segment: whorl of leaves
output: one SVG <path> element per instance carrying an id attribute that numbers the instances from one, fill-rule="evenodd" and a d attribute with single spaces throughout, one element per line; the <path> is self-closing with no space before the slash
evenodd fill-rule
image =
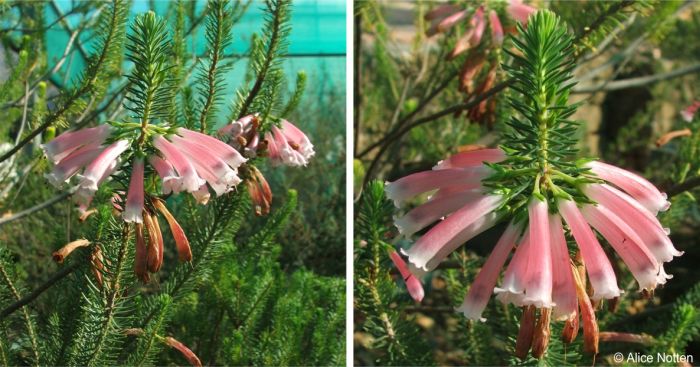
<path id="1" fill-rule="evenodd" d="M 133 116 L 143 122 L 147 122 L 151 119 L 158 118 L 165 118 L 169 116 L 173 98 L 171 85 L 173 80 L 170 71 L 171 43 L 168 34 L 166 22 L 152 12 L 148 12 L 137 17 L 132 24 L 131 33 L 127 35 L 129 42 L 127 46 L 127 57 L 134 64 L 133 71 L 128 77 L 130 83 L 127 92 L 125 107 L 132 112 Z"/>

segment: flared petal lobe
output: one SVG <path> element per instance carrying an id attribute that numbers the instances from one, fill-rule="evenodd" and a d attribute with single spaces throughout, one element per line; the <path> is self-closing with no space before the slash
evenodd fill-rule
<path id="1" fill-rule="evenodd" d="M 558 208 L 560 213 L 571 230 L 571 232 L 581 252 L 588 273 L 588 277 L 593 287 L 593 300 L 608 299 L 616 298 L 620 296 L 620 290 L 617 285 L 616 281 L 616 277 L 612 267 L 596 236 L 582 215 L 576 204 L 572 201 L 566 200 L 558 200 Z"/>
<path id="2" fill-rule="evenodd" d="M 499 276 L 500 272 L 504 265 L 507 258 L 515 244 L 519 235 L 520 227 L 511 222 L 502 235 L 469 289 L 461 305 L 456 311 L 462 312 L 468 319 L 486 321 L 481 316 L 493 292 Z"/>

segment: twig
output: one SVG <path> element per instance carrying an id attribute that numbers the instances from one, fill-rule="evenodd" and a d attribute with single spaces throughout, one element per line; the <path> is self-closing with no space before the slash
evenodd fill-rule
<path id="1" fill-rule="evenodd" d="M 41 81 L 47 79 L 58 71 L 63 65 L 68 56 L 70 55 L 73 44 L 76 40 L 79 34 L 82 29 L 75 31 L 71 34 L 67 44 L 61 57 L 51 70 L 49 70 L 45 73 L 39 78 L 32 83 L 31 87 L 26 88 L 24 95 L 20 97 L 16 100 L 5 104 L 1 107 L 5 108 L 12 107 L 16 107 L 18 103 L 24 99 L 25 101 L 28 100 L 29 95 L 33 93 Z M 19 143 L 17 141 L 15 144 Z M 26 101 L 25 104 L 26 107 Z"/>
<path id="2" fill-rule="evenodd" d="M 700 175 L 692 178 L 674 186 L 666 190 L 667 197 L 672 197 L 694 188 L 700 186 Z"/>
<path id="3" fill-rule="evenodd" d="M 30 293 L 21 298 L 0 312 L 0 321 L 18 309 L 30 303 L 49 288 L 68 275 L 77 269 L 82 264 L 79 262 L 74 262 L 64 267 L 54 274 L 45 282 Z"/>
<path id="4" fill-rule="evenodd" d="M 75 187 L 54 197 L 48 200 L 33 207 L 26 209 L 15 214 L 7 217 L 0 218 L 0 226 L 8 223 L 22 218 L 35 212 L 45 209 L 62 200 L 73 194 Z"/>
<path id="5" fill-rule="evenodd" d="M 388 135 L 381 140 L 386 141 L 381 146 L 379 151 L 373 158 L 366 172 L 363 184 L 363 188 L 372 176 L 381 157 L 388 149 L 391 145 L 412 129 L 418 126 L 432 121 L 442 117 L 448 115 L 471 108 L 477 105 L 482 101 L 494 95 L 509 86 L 514 81 L 508 80 L 495 86 L 486 92 L 475 97 L 470 102 L 452 106 L 430 115 L 412 122 L 401 128 L 392 135 Z"/>
<path id="6" fill-rule="evenodd" d="M 633 5 L 636 1 L 628 0 L 624 0 L 614 4 L 604 13 L 599 16 L 590 26 L 585 28 L 583 33 L 576 37 L 574 43 L 579 43 L 596 30 L 601 27 L 606 20 L 620 11 L 627 7 Z"/>
<path id="7" fill-rule="evenodd" d="M 267 74 L 271 67 L 278 47 L 282 22 L 282 12 L 281 7 L 286 5 L 278 4 L 275 10 L 272 27 L 272 32 L 270 36 L 269 43 L 266 51 L 264 63 L 259 73 L 253 86 L 247 96 L 243 104 L 239 113 L 238 118 L 245 116 L 248 112 L 248 109 L 260 91 L 266 79 Z"/>
<path id="8" fill-rule="evenodd" d="M 55 0 L 51 0 L 50 5 L 53 11 L 58 18 L 63 18 L 60 23 L 65 30 L 68 34 L 72 34 L 74 31 L 68 22 L 64 19 L 62 10 L 60 8 L 57 4 Z M 80 53 L 84 60 L 89 60 L 89 55 L 83 46 L 79 39 L 76 43 L 76 47 Z M 97 15 L 102 11 L 102 7 L 101 7 L 96 10 Z"/>
<path id="9" fill-rule="evenodd" d="M 574 94 L 595 93 L 601 91 L 612 91 L 630 88 L 643 86 L 693 73 L 700 72 L 700 64 L 696 64 L 669 72 L 656 74 L 648 76 L 632 78 L 614 81 L 605 84 L 585 87 L 574 87 L 571 92 Z"/>

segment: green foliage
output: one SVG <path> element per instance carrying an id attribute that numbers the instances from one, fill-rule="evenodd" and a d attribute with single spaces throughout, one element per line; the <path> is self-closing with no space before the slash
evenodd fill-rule
<path id="1" fill-rule="evenodd" d="M 132 117 L 146 123 L 152 119 L 162 119 L 169 116 L 173 97 L 170 85 L 173 81 L 170 72 L 170 55 L 171 43 L 167 31 L 167 24 L 163 19 L 158 17 L 152 11 L 136 17 L 131 27 L 132 33 L 127 36 L 130 42 L 127 46 L 127 57 L 134 65 L 133 71 L 128 77 L 130 83 L 127 89 L 128 93 L 126 98 L 129 102 L 124 106 L 133 113 Z"/>
<path id="2" fill-rule="evenodd" d="M 69 13 L 49 25 L 43 14 L 52 6 L 45 2 L 11 2 L 8 11 L 0 1 L 4 29 L 0 29 L 6 64 L 11 72 L 0 87 L 3 117 L 11 121 L 0 129 L 2 148 L 0 162 L 0 205 L 3 215 L 0 233 L 0 310 L 6 310 L 24 296 L 33 295 L 30 304 L 0 318 L 0 365 L 181 365 L 187 362 L 179 352 L 166 344 L 169 336 L 184 343 L 206 364 L 247 365 L 340 365 L 345 359 L 345 338 L 336 337 L 344 333 L 345 315 L 344 281 L 336 276 L 325 276 L 283 257 L 283 248 L 304 245 L 286 224 L 301 221 L 294 181 L 286 182 L 277 171 L 274 208 L 268 217 L 254 219 L 245 183 L 202 206 L 185 194 L 162 197 L 188 237 L 193 256 L 192 262 L 178 263 L 174 238 L 161 220 L 165 244 L 163 268 L 144 285 L 134 277 L 134 225 L 126 225 L 112 206 L 113 195 L 125 188 L 129 172 L 128 153 L 121 157 L 122 166 L 107 184 L 102 184 L 92 203 L 96 211 L 84 222 L 78 220 L 74 203 L 59 190 L 51 190 L 43 177 L 49 166 L 38 147 L 65 129 L 76 129 L 109 121 L 116 123 L 150 123 L 213 129 L 222 103 L 231 63 L 232 30 L 251 2 L 210 1 L 202 11 L 191 1 L 170 2 L 162 18 L 153 13 L 164 8 L 153 1 L 150 12 L 134 16 L 126 32 L 131 2 L 118 0 L 108 3 L 92 1 L 73 4 Z M 307 75 L 299 73 L 295 90 L 288 94 L 281 65 L 290 29 L 290 2 L 272 0 L 266 7 L 267 26 L 259 40 L 259 52 L 250 55 L 252 79 L 261 81 L 257 92 L 244 85 L 240 90 L 244 101 L 251 95 L 251 105 L 271 122 L 307 103 L 303 98 Z M 66 63 L 86 61 L 82 74 L 72 83 L 62 82 L 46 60 L 47 46 L 44 41 L 55 28 L 77 36 Z M 91 245 L 75 250 L 64 264 L 53 264 L 50 253 L 77 238 L 87 238 Z M 205 56 L 193 64 L 194 40 L 200 27 L 204 28 Z M 45 207 L 20 220 L 5 221 L 5 216 L 48 201 Z M 335 223 L 341 220 L 337 206 L 327 208 L 333 217 L 312 219 Z M 26 124 L 19 124 L 26 111 Z M 29 86 L 29 99 L 23 96 Z"/>
<path id="3" fill-rule="evenodd" d="M 255 80 L 250 88 L 239 88 L 236 101 L 230 115 L 231 121 L 251 113 L 263 113 L 263 124 L 278 102 L 280 87 L 284 79 L 281 69 L 281 60 L 287 50 L 287 38 L 291 30 L 290 25 L 290 13 L 289 8 L 291 4 L 289 0 L 266 0 L 264 24 L 261 36 L 254 38 L 251 50 L 251 57 L 248 67 L 247 75 L 255 75 Z"/>
<path id="4" fill-rule="evenodd" d="M 654 83 L 634 83 L 615 90 L 607 90 L 610 83 L 641 80 L 695 65 L 697 54 L 698 4 L 669 1 L 550 2 L 524 1 L 529 5 L 545 11 L 531 17 L 526 27 L 515 28 L 505 2 L 478 2 L 452 1 L 461 10 L 468 16 L 448 31 L 428 38 L 424 33 L 430 21 L 420 17 L 438 6 L 429 2 L 412 4 L 413 29 L 404 15 L 407 7 L 382 2 L 358 2 L 354 14 L 360 18 L 363 45 L 354 49 L 360 60 L 355 82 L 360 88 L 354 171 L 367 178 L 356 177 L 356 194 L 363 193 L 356 223 L 356 333 L 355 364 L 391 364 L 387 344 L 375 343 L 374 334 L 387 338 L 380 312 L 387 309 L 391 327 L 422 329 L 420 351 L 426 354 L 423 364 L 456 365 L 613 365 L 613 353 L 675 353 L 697 357 L 698 340 L 697 311 L 698 277 L 694 269 L 697 257 L 698 190 L 697 115 L 692 123 L 682 121 L 679 112 L 699 98 L 697 73 L 662 78 Z M 506 147 L 514 157 L 525 159 L 505 162 L 494 179 L 507 195 L 530 197 L 533 191 L 532 171 L 518 173 L 517 168 L 539 167 L 539 148 L 546 142 L 548 168 L 576 176 L 587 175 L 575 166 L 580 155 L 593 156 L 639 173 L 668 193 L 673 206 L 658 216 L 664 227 L 669 227 L 674 245 L 686 254 L 664 265 L 675 277 L 648 297 L 642 296 L 627 267 L 616 256 L 610 256 L 622 294 L 614 311 L 604 302 L 595 309 L 600 331 L 630 333 L 643 342 L 601 341 L 599 355 L 583 353 L 582 330 L 572 344 L 561 343 L 562 322 L 552 321 L 549 348 L 541 360 L 515 358 L 513 349 L 522 310 L 491 299 L 484 313 L 485 322 L 471 322 L 455 311 L 486 260 L 503 228 L 490 229 L 465 244 L 432 272 L 421 277 L 427 294 L 419 306 L 391 284 L 385 288 L 370 286 L 372 242 L 365 228 L 374 228 L 383 249 L 410 245 L 409 240 L 397 235 L 391 226 L 391 206 L 384 215 L 368 217 L 364 199 L 382 186 L 372 179 L 391 180 L 428 169 L 453 152 L 468 149 L 474 145 Z M 484 94 L 458 92 L 460 56 L 452 61 L 443 59 L 471 26 L 469 16 L 477 5 L 497 12 L 507 34 L 502 48 L 489 48 L 488 27 L 481 42 L 469 50 L 488 53 L 486 68 L 496 59 L 499 64 L 495 86 L 506 85 L 496 95 L 496 122 L 493 130 L 463 118 L 463 107 Z M 692 134 L 674 139 L 659 147 L 654 142 L 666 133 L 688 128 Z M 569 195 L 583 199 L 565 176 L 552 178 Z M 391 264 L 386 261 L 375 269 L 382 277 L 390 272 Z M 391 318 L 392 313 L 404 310 L 413 317 Z M 383 308 L 373 309 L 373 288 Z M 676 190 L 681 182 L 692 183 L 690 190 Z M 541 135 L 540 122 L 555 134 Z M 592 85 L 601 89 L 595 93 L 581 92 Z M 404 85 L 408 87 L 405 98 L 396 98 Z M 379 69 L 385 57 L 393 68 Z M 517 200 L 512 200 L 506 210 L 517 208 Z M 503 179 L 514 176 L 523 178 L 509 181 Z"/>
<path id="5" fill-rule="evenodd" d="M 356 243 L 354 275 L 355 281 L 355 311 L 364 321 L 355 327 L 357 332 L 364 332 L 367 345 L 373 352 L 363 364 L 376 363 L 380 365 L 424 365 L 429 363 L 429 348 L 422 339 L 416 326 L 405 321 L 411 318 L 402 308 L 389 307 L 398 295 L 396 284 L 389 273 L 388 254 L 387 249 L 389 245 L 384 242 L 388 230 L 387 226 L 394 208 L 391 203 L 384 195 L 384 184 L 378 181 L 373 181 L 364 189 L 358 214 L 355 239 Z"/>
<path id="6" fill-rule="evenodd" d="M 228 69 L 227 65 L 219 65 L 220 61 L 224 56 L 225 49 L 231 44 L 232 38 L 231 32 L 234 24 L 234 17 L 228 1 L 218 0 L 210 2 L 206 22 L 206 30 L 205 37 L 207 41 L 210 52 L 208 65 L 200 68 L 197 82 L 200 86 L 199 92 L 201 97 L 201 108 L 199 120 L 200 131 L 206 131 L 207 120 L 212 118 L 216 114 L 218 105 L 221 101 L 222 97 L 222 92 L 226 86 L 224 76 Z"/>

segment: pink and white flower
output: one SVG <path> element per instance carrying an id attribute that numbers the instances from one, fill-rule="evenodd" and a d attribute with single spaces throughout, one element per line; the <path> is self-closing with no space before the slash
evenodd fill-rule
<path id="1" fill-rule="evenodd" d="M 97 127 L 65 132 L 49 142 L 42 145 L 45 153 L 52 163 L 58 163 L 73 152 L 82 147 L 89 146 L 100 146 L 111 133 L 111 129 L 109 125 L 99 125 Z"/>
<path id="2" fill-rule="evenodd" d="M 681 115 L 684 121 L 689 122 L 693 120 L 694 116 L 698 109 L 700 109 L 700 101 L 696 101 L 681 111 Z"/>
<path id="3" fill-rule="evenodd" d="M 645 179 L 634 173 L 612 165 L 597 161 L 591 161 L 584 166 L 589 168 L 594 174 L 606 181 L 620 188 L 646 208 L 654 215 L 661 211 L 666 211 L 670 206 L 670 202 L 667 201 L 667 195 L 659 191 L 655 186 Z"/>
<path id="4" fill-rule="evenodd" d="M 313 146 L 306 135 L 294 125 L 286 120 L 282 120 L 280 128 L 273 126 L 270 132 L 265 133 L 265 139 L 267 143 L 268 155 L 273 165 L 278 165 L 282 164 L 290 166 L 306 166 L 311 158 L 314 154 Z"/>
<path id="5" fill-rule="evenodd" d="M 396 251 L 391 251 L 390 256 L 391 260 L 399 271 L 410 295 L 417 302 L 421 302 L 424 296 L 424 291 L 422 285 L 420 281 L 409 269 L 406 263 Z"/>
<path id="6" fill-rule="evenodd" d="M 576 281 L 572 269 L 564 224 L 566 224 L 580 251 L 593 291 L 591 299 L 596 300 L 618 298 L 621 292 L 612 266 L 595 233 L 600 233 L 617 253 L 637 280 L 641 289 L 651 291 L 671 277 L 663 270 L 663 263 L 683 254 L 675 248 L 655 214 L 669 205 L 664 194 L 643 178 L 621 168 L 598 162 L 588 162 L 585 167 L 607 183 L 582 183 L 579 191 L 595 204 L 588 203 L 580 204 L 564 198 L 545 200 L 533 195 L 527 207 L 527 220 L 511 221 L 473 283 L 458 310 L 470 319 L 483 320 L 482 314 L 493 292 L 501 302 L 552 310 L 554 320 L 569 320 L 577 315 L 579 302 Z M 473 237 L 497 223 L 505 214 L 497 211 L 507 198 L 486 190 L 481 182 L 495 172 L 482 162 L 497 163 L 506 159 L 506 154 L 501 149 L 484 149 L 457 154 L 439 163 L 432 170 L 412 174 L 386 185 L 386 195 L 398 206 L 407 200 L 423 193 L 433 193 L 425 203 L 396 218 L 395 223 L 402 235 L 410 235 L 436 223 L 405 252 L 412 266 L 423 271 L 431 271 L 454 250 Z M 515 245 L 515 251 L 506 268 L 500 288 L 495 288 L 499 274 Z"/>
<path id="7" fill-rule="evenodd" d="M 132 172 L 124 212 L 121 214 L 125 222 L 143 223 L 142 213 L 144 208 L 144 164 L 143 159 L 138 158 L 133 161 Z"/>

